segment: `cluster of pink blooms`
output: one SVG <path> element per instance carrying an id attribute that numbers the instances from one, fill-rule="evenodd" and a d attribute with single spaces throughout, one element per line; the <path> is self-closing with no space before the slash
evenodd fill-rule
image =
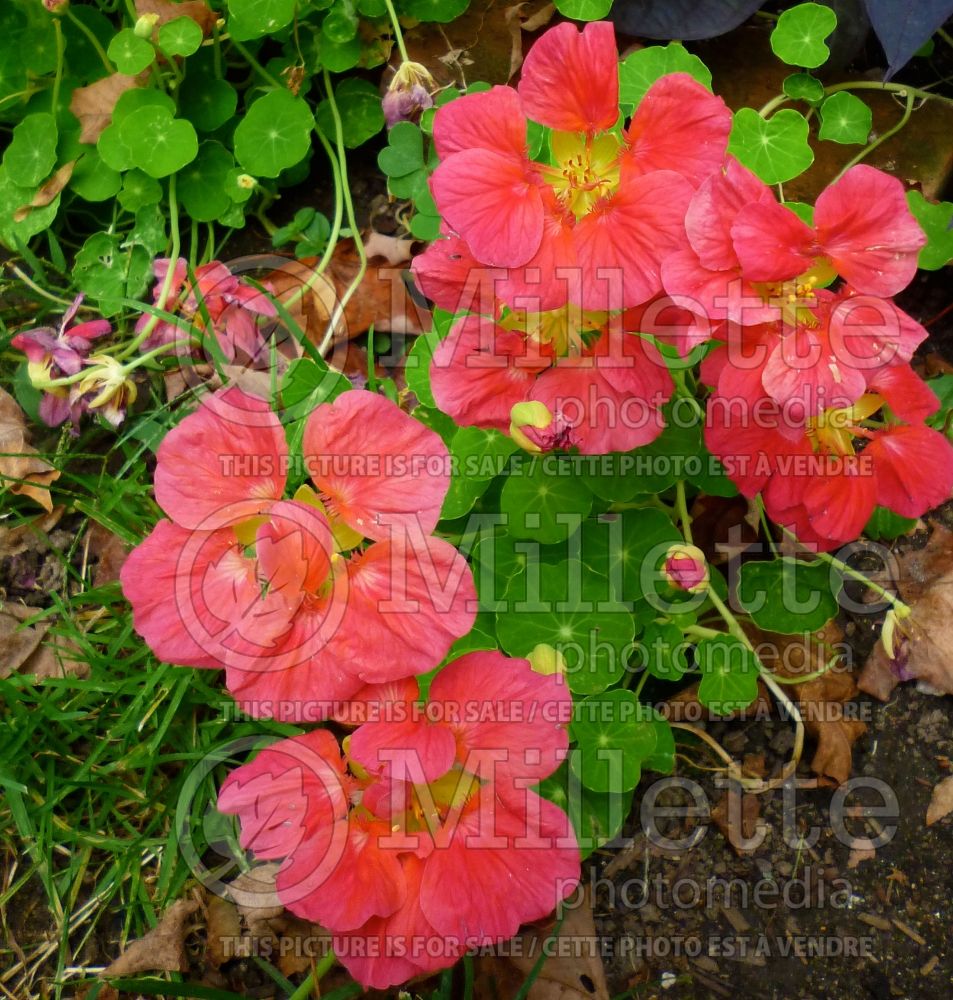
<path id="1" fill-rule="evenodd" d="M 326 728 L 279 743 L 236 771 L 222 789 L 221 807 L 242 817 L 242 844 L 263 859 L 285 859 L 277 879 L 278 896 L 290 910 L 329 928 L 339 958 L 363 984 L 385 987 L 451 964 L 469 948 L 511 938 L 522 922 L 544 917 L 577 885 L 579 848 L 565 813 L 529 789 L 553 772 L 565 754 L 572 699 L 561 678 L 534 673 L 528 661 L 485 652 L 460 657 L 438 674 L 423 704 L 414 677 L 441 664 L 454 641 L 473 628 L 477 599 L 470 568 L 456 548 L 433 534 L 450 481 L 450 455 L 441 438 L 381 396 L 355 389 L 317 407 L 307 420 L 300 463 L 289 455 L 283 426 L 266 402 L 234 386 L 212 394 L 163 439 L 155 477 L 156 500 L 168 516 L 129 556 L 120 576 L 138 631 L 162 660 L 187 666 L 224 669 L 227 688 L 246 713 L 302 723 L 332 719 L 358 727 L 345 742 L 346 759 Z M 285 499 L 286 485 L 299 470 L 311 480 Z"/>
<path id="2" fill-rule="evenodd" d="M 707 407 L 706 442 L 745 495 L 762 494 L 770 516 L 808 542 L 829 548 L 858 536 L 878 504 L 912 518 L 947 498 L 953 486 L 953 447 L 923 422 L 940 404 L 910 367 L 911 355 L 927 332 L 889 299 L 911 281 L 926 237 L 909 212 L 900 181 L 865 165 L 854 166 L 820 195 L 809 226 L 766 185 L 726 152 L 732 117 L 724 103 L 683 72 L 662 77 L 651 86 L 626 126 L 619 121 L 617 55 L 612 25 L 593 22 L 581 31 L 565 23 L 544 34 L 527 57 L 518 90 L 500 87 L 452 101 L 435 115 L 434 140 L 441 162 L 431 180 L 446 233 L 413 263 L 416 281 L 439 307 L 460 314 L 434 354 L 430 377 L 435 400 L 457 423 L 503 430 L 527 450 L 576 449 L 585 455 L 628 450 L 652 442 L 664 428 L 662 409 L 675 388 L 656 343 L 670 343 L 683 355 L 709 339 L 719 344 L 702 367 L 706 383 L 715 387 Z M 551 162 L 535 162 L 528 155 L 527 118 L 550 128 Z"/>

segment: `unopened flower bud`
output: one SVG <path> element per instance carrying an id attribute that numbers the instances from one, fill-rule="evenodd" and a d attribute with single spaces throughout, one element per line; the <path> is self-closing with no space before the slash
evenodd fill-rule
<path id="1" fill-rule="evenodd" d="M 700 593 L 709 586 L 709 572 L 704 553 L 696 546 L 684 544 L 677 544 L 670 547 L 666 553 L 663 565 L 663 573 L 668 582 L 677 589 L 691 593 Z"/>
<path id="2" fill-rule="evenodd" d="M 567 669 L 565 658 L 559 650 L 545 643 L 541 643 L 536 645 L 526 657 L 534 672 L 543 675 L 557 674 L 565 676 Z"/>
<path id="3" fill-rule="evenodd" d="M 70 0 L 42 0 L 42 4 L 47 11 L 52 14 L 57 15 L 64 13 L 68 7 Z"/>
<path id="4" fill-rule="evenodd" d="M 133 29 L 136 36 L 142 39 L 149 40 L 159 19 L 158 13 L 148 13 L 140 16 L 137 21 Z"/>
<path id="5" fill-rule="evenodd" d="M 522 428 L 546 429 L 552 424 L 553 416 L 549 409 L 540 401 L 526 401 L 514 405 L 511 410 L 510 437 L 524 450 L 534 453 L 540 453 L 543 449 L 527 436 Z"/>
<path id="6" fill-rule="evenodd" d="M 382 105 L 388 129 L 401 121 L 416 121 L 423 111 L 433 106 L 432 93 L 436 87 L 435 82 L 426 67 L 419 63 L 409 61 L 403 63 L 396 72 L 382 101 Z"/>

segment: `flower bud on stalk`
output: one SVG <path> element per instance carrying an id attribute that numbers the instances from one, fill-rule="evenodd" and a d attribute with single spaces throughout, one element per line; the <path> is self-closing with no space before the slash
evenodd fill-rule
<path id="1" fill-rule="evenodd" d="M 436 89 L 436 84 L 426 67 L 419 63 L 409 61 L 403 63 L 396 72 L 382 101 L 383 109 L 388 129 L 401 121 L 416 121 L 423 111 L 433 106 L 432 92 Z"/>
<path id="2" fill-rule="evenodd" d="M 668 583 L 675 588 L 693 594 L 703 592 L 709 586 L 709 572 L 704 553 L 696 546 L 684 544 L 677 544 L 670 547 L 665 556 L 663 567 L 663 574 Z"/>
<path id="3" fill-rule="evenodd" d="M 42 4 L 47 11 L 54 15 L 59 15 L 64 14 L 69 5 L 69 0 L 42 0 Z"/>
<path id="4" fill-rule="evenodd" d="M 156 25 L 159 20 L 159 16 L 156 12 L 140 15 L 133 29 L 134 33 L 138 38 L 148 40 L 151 38 Z"/>

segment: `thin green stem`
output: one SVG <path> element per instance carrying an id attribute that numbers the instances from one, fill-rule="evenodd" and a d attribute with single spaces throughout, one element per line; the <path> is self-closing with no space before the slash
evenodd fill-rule
<path id="1" fill-rule="evenodd" d="M 263 79 L 279 90 L 286 89 L 272 74 L 268 72 L 248 49 L 238 40 L 231 38 L 231 43 L 243 57 Z"/>
<path id="2" fill-rule="evenodd" d="M 112 64 L 105 50 L 99 40 L 89 27 L 82 22 L 68 6 L 65 11 L 65 15 L 81 32 L 86 38 L 94 49 L 102 62 L 108 74 L 112 74 L 116 72 L 115 68 Z"/>
<path id="3" fill-rule="evenodd" d="M 681 525 L 683 534 L 687 543 L 692 546 L 693 540 L 691 529 L 691 518 L 688 512 L 687 506 L 685 486 L 684 480 L 679 480 L 676 486 L 676 496 L 675 509 Z"/>
<path id="4" fill-rule="evenodd" d="M 38 285 L 24 272 L 17 266 L 11 263 L 7 265 L 20 281 L 32 290 L 42 297 L 57 304 L 68 307 L 72 305 L 70 300 L 55 295 L 49 292 Z"/>
<path id="5" fill-rule="evenodd" d="M 52 92 L 51 109 L 53 116 L 57 118 L 59 99 L 64 67 L 64 56 L 65 48 L 61 22 L 58 17 L 53 17 L 56 46 L 56 68 Z"/>
<path id="6" fill-rule="evenodd" d="M 312 995 L 314 988 L 335 963 L 336 957 L 333 950 L 329 950 L 316 965 L 314 969 L 290 996 L 288 1000 L 308 1000 Z"/>
<path id="7" fill-rule="evenodd" d="M 953 48 L 953 37 L 947 31 L 942 28 L 938 28 L 936 33 L 947 45 Z"/>
<path id="8" fill-rule="evenodd" d="M 334 123 L 341 189 L 348 222 L 359 255 L 359 267 L 350 284 L 337 302 L 330 318 L 326 332 L 318 350 L 324 357 L 333 342 L 335 329 L 343 316 L 348 303 L 363 280 L 367 267 L 367 259 L 363 241 L 357 226 L 353 203 L 349 189 L 342 120 L 337 106 L 329 73 L 325 68 L 323 72 L 325 86 Z"/>
<path id="9" fill-rule="evenodd" d="M 394 32 L 395 40 L 403 62 L 410 61 L 396 13 L 392 0 L 384 0 L 392 26 Z"/>
<path id="10" fill-rule="evenodd" d="M 914 88 L 898 83 L 886 83 L 875 81 L 849 81 L 843 83 L 829 86 L 824 89 L 825 96 L 829 96 L 837 92 L 855 90 L 873 90 L 896 94 L 905 98 L 918 98 L 924 100 L 934 100 L 953 105 L 953 99 L 932 92 L 926 89 Z M 758 112 L 762 117 L 766 117 L 779 107 L 793 100 L 786 95 L 780 94 L 766 103 Z"/>
<path id="11" fill-rule="evenodd" d="M 901 118 L 894 126 L 883 133 L 873 142 L 869 144 L 863 149 L 844 166 L 832 183 L 836 182 L 848 170 L 860 162 L 887 140 L 904 128 L 911 116 L 916 97 L 914 93 L 907 92 L 905 109 Z"/>

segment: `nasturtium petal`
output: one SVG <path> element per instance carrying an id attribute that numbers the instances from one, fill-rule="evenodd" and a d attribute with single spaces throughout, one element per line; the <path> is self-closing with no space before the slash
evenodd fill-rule
<path id="1" fill-rule="evenodd" d="M 277 177 L 282 171 L 300 162 L 309 150 L 314 119 L 306 101 L 283 90 L 269 93 L 254 102 L 237 126 L 234 136 L 235 157 L 248 173 L 257 177 Z"/>
<path id="2" fill-rule="evenodd" d="M 928 238 L 928 242 L 920 251 L 918 261 L 920 267 L 927 270 L 937 270 L 953 259 L 953 203 L 947 202 L 933 203 L 924 198 L 920 192 L 912 190 L 906 194 L 908 207 Z"/>
<path id="3" fill-rule="evenodd" d="M 111 41 L 106 53 L 113 62 L 120 73 L 131 76 L 135 76 L 149 66 L 155 58 L 155 51 L 152 45 L 148 40 L 140 38 L 132 29 L 128 28 L 120 31 Z"/>
<path id="4" fill-rule="evenodd" d="M 837 614 L 838 606 L 837 597 L 832 582 L 837 583 L 828 564 L 822 561 L 807 562 L 786 557 L 781 559 L 744 563 L 739 572 L 738 600 L 756 624 L 763 629 L 786 634 L 813 632 L 820 629 Z"/>
<path id="5" fill-rule="evenodd" d="M 662 76 L 677 72 L 686 72 L 706 88 L 711 89 L 711 73 L 699 57 L 687 51 L 680 42 L 672 42 L 667 45 L 649 46 L 635 51 L 620 63 L 620 100 L 621 104 L 637 106 L 653 83 Z"/>
<path id="6" fill-rule="evenodd" d="M 827 61 L 830 51 L 824 40 L 836 29 L 837 17 L 831 7 L 811 2 L 801 4 L 782 12 L 770 38 L 771 48 L 780 59 L 789 64 L 814 69 Z"/>
<path id="7" fill-rule="evenodd" d="M 56 152 L 58 133 L 54 116 L 45 112 L 38 112 L 27 116 L 14 128 L 12 138 L 4 153 L 2 162 L 11 181 L 20 186 L 29 187 L 37 185 L 48 177 L 56 163 Z"/>
<path id="8" fill-rule="evenodd" d="M 760 668 L 757 658 L 748 646 L 733 636 L 723 635 L 718 637 L 701 639 L 696 646 L 695 654 L 696 664 L 702 675 L 698 690 L 699 702 L 717 715 L 728 715 L 748 707 L 757 697 Z"/>
<path id="9" fill-rule="evenodd" d="M 855 95 L 842 91 L 827 97 L 821 105 L 819 111 L 821 123 L 818 135 L 819 139 L 848 144 L 852 143 L 861 144 L 867 143 L 872 127 L 872 110 L 865 102 Z"/>
<path id="10" fill-rule="evenodd" d="M 650 707 L 639 702 L 633 692 L 623 689 L 610 691 L 586 698 L 575 705 L 570 731 L 577 744 L 569 756 L 570 768 L 588 789 L 601 792 L 622 792 L 635 788 L 641 777 L 642 764 L 656 749 L 658 737 L 654 718 Z"/>
<path id="11" fill-rule="evenodd" d="M 780 109 L 767 120 L 752 108 L 741 108 L 735 115 L 727 151 L 768 184 L 782 183 L 799 175 L 811 165 L 815 156 L 808 141 L 809 127 L 806 118 L 794 109 Z"/>

